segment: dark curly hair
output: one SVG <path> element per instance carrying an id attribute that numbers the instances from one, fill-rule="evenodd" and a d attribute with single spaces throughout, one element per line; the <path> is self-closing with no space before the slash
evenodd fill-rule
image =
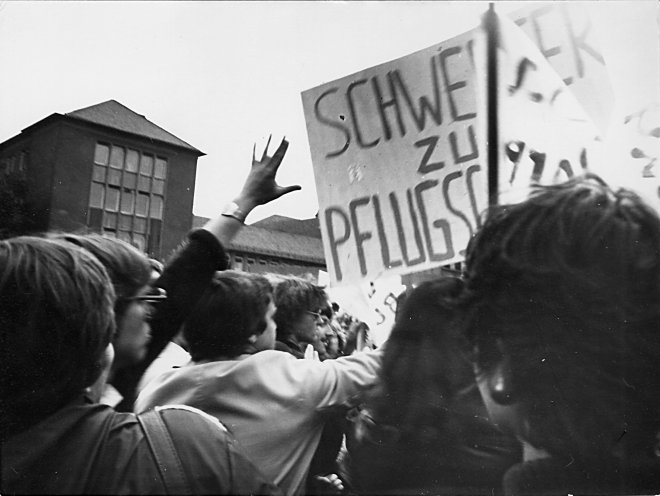
<path id="1" fill-rule="evenodd" d="M 660 385 L 657 372 L 660 353 L 660 218 L 633 192 L 623 189 L 614 191 L 596 175 L 590 174 L 560 185 L 541 187 L 523 203 L 496 207 L 489 212 L 484 225 L 468 245 L 465 273 L 466 333 L 476 352 L 474 358 L 477 367 L 488 374 L 504 349 L 511 358 L 513 384 L 528 424 L 522 435 L 528 442 L 557 456 L 586 460 L 623 450 L 651 449 L 660 421 Z"/>
<path id="2" fill-rule="evenodd" d="M 229 270 L 216 273 L 184 324 L 183 335 L 189 346 L 189 351 L 193 360 L 214 360 L 220 357 L 233 357 L 241 354 L 251 335 L 262 333 L 266 328 L 265 315 L 269 304 L 272 299 L 272 287 L 266 278 L 260 275 Z"/>

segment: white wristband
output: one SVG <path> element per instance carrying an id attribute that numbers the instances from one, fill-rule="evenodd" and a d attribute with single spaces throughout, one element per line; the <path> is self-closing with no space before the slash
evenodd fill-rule
<path id="1" fill-rule="evenodd" d="M 247 213 L 244 212 L 237 203 L 233 202 L 229 202 L 223 209 L 221 213 L 222 216 L 230 217 L 235 219 L 242 223 L 244 223 L 247 216 Z"/>

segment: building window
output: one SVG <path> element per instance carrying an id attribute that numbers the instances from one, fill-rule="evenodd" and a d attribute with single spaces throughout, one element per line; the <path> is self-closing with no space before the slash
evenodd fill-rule
<path id="1" fill-rule="evenodd" d="M 20 153 L 5 157 L 0 162 L 0 173 L 6 175 L 21 174 L 19 175 L 25 176 L 27 168 L 28 153 L 25 151 L 21 151 Z"/>
<path id="2" fill-rule="evenodd" d="M 110 143 L 97 143 L 94 154 L 91 186 L 90 191 L 88 224 L 93 228 L 105 234 L 130 242 L 141 250 L 153 255 L 159 254 L 163 215 L 165 184 L 167 176 L 167 158 Z"/>
<path id="3" fill-rule="evenodd" d="M 18 171 L 22 173 L 25 173 L 27 168 L 27 153 L 26 151 L 22 151 L 19 156 L 18 163 Z"/>

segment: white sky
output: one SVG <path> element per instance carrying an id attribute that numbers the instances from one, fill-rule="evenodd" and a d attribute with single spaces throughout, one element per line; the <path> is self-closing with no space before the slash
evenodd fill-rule
<path id="1" fill-rule="evenodd" d="M 280 173 L 280 184 L 301 184 L 303 189 L 254 212 L 247 221 L 251 222 L 275 213 L 303 219 L 315 215 L 318 207 L 300 93 L 305 90 L 440 42 L 475 27 L 488 4 L 480 1 L 332 2 L 0 2 L 0 142 L 18 134 L 22 129 L 55 112 L 64 113 L 112 99 L 116 100 L 208 154 L 199 160 L 193 213 L 210 218 L 239 191 L 249 166 L 253 142 L 264 144 L 269 132 L 278 140 L 285 135 L 291 144 Z M 510 11 L 522 4 L 497 2 L 503 11 Z"/>

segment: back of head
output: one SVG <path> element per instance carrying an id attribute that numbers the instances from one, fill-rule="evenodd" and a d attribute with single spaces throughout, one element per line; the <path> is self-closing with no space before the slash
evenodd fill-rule
<path id="1" fill-rule="evenodd" d="M 0 329 L 2 354 L 0 380 L 1 433 L 4 438 L 28 427 L 62 407 L 95 381 L 101 373 L 101 359 L 115 329 L 113 309 L 114 293 L 106 272 L 101 264 L 84 250 L 58 241 L 29 237 L 22 237 L 0 241 Z"/>
<path id="2" fill-rule="evenodd" d="M 398 308 L 396 322 L 389 337 L 383 361 L 378 392 L 373 401 L 376 416 L 380 421 L 394 426 L 404 433 L 404 437 L 414 442 L 424 441 L 424 435 L 430 435 L 428 441 L 437 442 L 442 433 L 434 429 L 442 425 L 452 399 L 458 391 L 473 382 L 472 368 L 461 352 L 456 301 L 463 287 L 461 279 L 443 278 L 426 282 L 409 292 Z"/>
<path id="3" fill-rule="evenodd" d="M 331 307 L 324 289 L 320 286 L 299 277 L 294 276 L 268 275 L 273 287 L 273 298 L 277 309 L 274 319 L 277 325 L 277 339 L 284 339 L 292 334 L 291 324 L 306 311 L 315 311 L 326 308 L 330 311 Z"/>
<path id="4" fill-rule="evenodd" d="M 660 347 L 660 219 L 638 196 L 627 190 L 613 191 L 596 176 L 589 175 L 562 185 L 543 188 L 523 203 L 495 208 L 468 247 L 466 274 L 467 332 L 476 349 L 476 365 L 487 374 L 506 352 L 510 359 L 513 390 L 527 421 L 519 434 L 535 446 L 554 454 L 584 459 L 650 447 L 660 421 L 660 389 L 657 383 L 657 363 Z M 616 441 L 623 432 L 627 435 L 621 444 Z"/>
<path id="5" fill-rule="evenodd" d="M 229 270 L 216 273 L 184 324 L 183 335 L 189 346 L 189 351 L 193 360 L 213 360 L 223 357 L 229 358 L 241 354 L 251 335 L 262 333 L 266 328 L 265 315 L 272 297 L 272 287 L 265 277 L 254 274 Z"/>
<path id="6" fill-rule="evenodd" d="M 87 234 L 59 234 L 51 235 L 58 239 L 63 240 L 86 249 L 91 253 L 104 265 L 113 284 L 117 299 L 115 310 L 118 320 L 125 307 L 125 299 L 134 296 L 146 285 L 151 281 L 153 268 L 150 259 L 143 253 L 128 243 L 119 239 L 107 237 L 98 234 L 91 233 Z"/>

